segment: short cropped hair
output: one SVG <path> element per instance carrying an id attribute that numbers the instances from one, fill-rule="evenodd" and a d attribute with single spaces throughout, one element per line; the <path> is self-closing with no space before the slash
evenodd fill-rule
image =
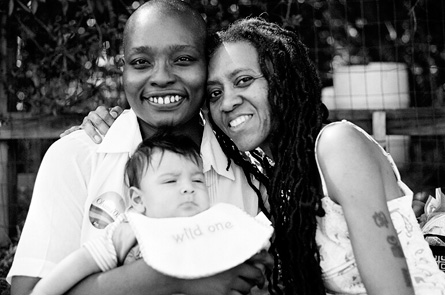
<path id="1" fill-rule="evenodd" d="M 205 21 L 202 15 L 188 3 L 180 0 L 152 0 L 145 3 L 136 9 L 129 18 L 126 23 L 124 30 L 123 36 L 123 40 L 124 50 L 126 47 L 127 40 L 133 25 L 131 20 L 141 11 L 149 8 L 157 9 L 161 12 L 167 15 L 173 15 L 181 17 L 187 17 L 191 21 L 191 25 L 195 28 L 194 32 L 202 41 L 204 45 L 207 37 L 207 26 Z"/>
<path id="2" fill-rule="evenodd" d="M 188 136 L 162 133 L 149 138 L 140 143 L 133 155 L 128 160 L 125 167 L 125 175 L 129 186 L 140 188 L 140 183 L 151 162 L 153 154 L 156 149 L 160 149 L 162 153 L 169 151 L 181 155 L 199 165 L 201 161 L 200 153 L 198 145 Z"/>

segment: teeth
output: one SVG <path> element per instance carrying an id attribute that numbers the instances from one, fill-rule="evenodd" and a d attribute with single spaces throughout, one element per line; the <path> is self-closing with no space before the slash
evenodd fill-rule
<path id="1" fill-rule="evenodd" d="M 253 116 L 251 115 L 244 115 L 239 117 L 238 117 L 230 122 L 229 123 L 229 127 L 233 128 L 238 126 L 246 121 L 251 117 Z"/>
<path id="2" fill-rule="evenodd" d="M 183 97 L 178 95 L 166 95 L 168 96 L 160 97 L 149 97 L 148 100 L 153 103 L 158 104 L 168 104 L 176 102 L 183 99 Z"/>

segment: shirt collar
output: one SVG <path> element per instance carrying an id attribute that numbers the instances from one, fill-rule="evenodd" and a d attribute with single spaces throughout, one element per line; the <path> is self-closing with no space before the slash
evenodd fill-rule
<path id="1" fill-rule="evenodd" d="M 128 110 L 125 110 L 116 120 L 112 125 L 107 133 L 103 139 L 97 151 L 99 153 L 133 153 L 136 148 L 141 141 L 142 143 L 142 138 L 137 119 L 136 115 L 132 109 Z"/>
<path id="2" fill-rule="evenodd" d="M 236 164 L 232 161 L 230 166 L 228 170 L 226 169 L 228 164 L 228 159 L 220 146 L 216 137 L 209 123 L 207 121 L 204 126 L 203 136 L 201 146 L 201 154 L 203 159 L 204 173 L 208 172 L 212 167 L 216 173 L 232 180 L 235 180 L 235 176 L 232 167 L 232 166 Z"/>
<path id="3" fill-rule="evenodd" d="M 125 110 L 116 120 L 110 128 L 97 151 L 99 153 L 127 153 L 132 154 L 136 148 L 142 141 L 142 137 L 136 115 L 133 110 Z M 201 146 L 201 153 L 203 161 L 203 172 L 208 172 L 213 168 L 217 174 L 232 180 L 235 180 L 235 175 L 231 166 L 236 164 L 232 162 L 228 170 L 226 169 L 228 164 L 228 159 L 222 150 L 210 125 L 208 122 L 205 122 Z"/>

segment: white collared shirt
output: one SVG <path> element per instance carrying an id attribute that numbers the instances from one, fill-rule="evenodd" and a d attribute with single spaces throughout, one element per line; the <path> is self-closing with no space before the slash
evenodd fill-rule
<path id="1" fill-rule="evenodd" d="M 108 221 L 112 221 L 118 213 L 125 209 L 123 197 L 127 196 L 127 188 L 124 182 L 124 167 L 128 159 L 142 140 L 136 115 L 132 110 L 127 110 L 117 119 L 99 145 L 95 144 L 83 131 L 78 131 L 60 139 L 49 148 L 41 164 L 36 180 L 29 212 L 20 240 L 13 264 L 7 278 L 10 283 L 11 276 L 43 277 L 62 259 L 98 234 Z M 234 204 L 252 215 L 258 214 L 258 200 L 255 192 L 251 189 L 241 168 L 232 163 L 227 172 L 227 158 L 222 151 L 210 126 L 205 124 L 201 147 L 205 175 L 212 204 L 222 202 Z M 253 183 L 258 186 L 258 182 L 254 179 Z"/>

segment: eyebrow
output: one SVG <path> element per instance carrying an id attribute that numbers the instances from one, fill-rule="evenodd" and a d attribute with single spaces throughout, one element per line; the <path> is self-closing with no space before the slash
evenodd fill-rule
<path id="1" fill-rule="evenodd" d="M 199 52 L 198 48 L 196 46 L 190 45 L 182 45 L 178 44 L 176 45 L 172 45 L 168 47 L 168 50 L 171 52 L 185 50 L 190 49 L 195 50 Z M 130 53 L 145 53 L 153 51 L 153 47 L 149 46 L 140 46 L 136 47 L 130 48 Z"/>
<path id="2" fill-rule="evenodd" d="M 250 68 L 238 68 L 233 71 L 229 73 L 228 78 L 231 79 L 236 76 L 240 73 L 246 71 L 252 72 L 256 73 L 256 71 Z M 208 80 L 207 83 L 207 85 L 215 85 L 220 84 L 219 82 L 212 80 Z"/>

